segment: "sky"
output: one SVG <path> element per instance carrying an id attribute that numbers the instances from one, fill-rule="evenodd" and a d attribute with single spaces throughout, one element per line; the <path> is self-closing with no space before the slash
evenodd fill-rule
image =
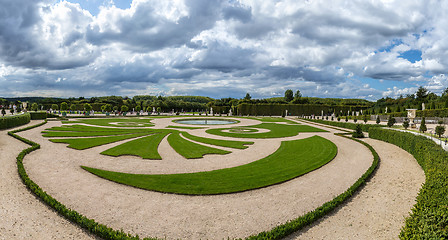
<path id="1" fill-rule="evenodd" d="M 40 96 L 47 97 L 71 97 L 157 95 L 167 96 L 178 95 L 208 96 L 215 98 L 243 98 L 247 92 L 254 98 L 282 97 L 286 89 L 300 90 L 303 96 L 315 97 L 354 98 L 373 100 L 415 93 L 420 85 L 439 95 L 448 85 L 448 1 L 336 0 L 256 0 L 83 0 L 79 1 L 41 0 L 0 0 L 0 97 Z"/>

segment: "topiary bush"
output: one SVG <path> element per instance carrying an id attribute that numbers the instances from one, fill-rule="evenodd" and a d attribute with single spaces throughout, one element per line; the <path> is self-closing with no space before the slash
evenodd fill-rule
<path id="1" fill-rule="evenodd" d="M 352 137 L 357 138 L 364 138 L 364 134 L 363 133 L 361 124 L 357 124 L 355 130 L 356 131 L 352 133 Z"/>

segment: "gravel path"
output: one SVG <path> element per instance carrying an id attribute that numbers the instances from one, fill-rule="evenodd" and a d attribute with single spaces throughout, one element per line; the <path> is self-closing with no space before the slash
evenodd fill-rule
<path id="1" fill-rule="evenodd" d="M 425 180 L 425 176 L 423 171 L 413 156 L 396 146 L 381 141 L 370 139 L 364 140 L 376 149 L 379 155 L 381 160 L 378 170 L 373 177 L 359 193 L 351 199 L 348 203 L 341 207 L 334 213 L 326 217 L 312 226 L 291 236 L 286 239 L 397 239 L 401 228 L 404 224 L 404 218 L 408 216 L 411 208 L 415 204 L 415 200 L 418 192 Z"/>
<path id="2" fill-rule="evenodd" d="M 273 140 L 257 140 L 249 149 L 222 156 L 208 156 L 204 159 L 186 160 L 174 151 L 169 151 L 167 143 L 162 142 L 159 148 L 166 149 L 163 161 L 145 160 L 134 157 L 111 157 L 100 155 L 96 149 L 80 151 L 70 149 L 61 144 L 55 144 L 42 137 L 41 130 L 60 123 L 52 122 L 44 126 L 19 134 L 41 144 L 41 149 L 26 156 L 24 163 L 30 177 L 46 191 L 67 206 L 110 227 L 139 235 L 173 239 L 220 239 L 246 236 L 270 229 L 317 207 L 344 191 L 360 177 L 370 165 L 373 159 L 369 150 L 359 143 L 333 135 L 333 128 L 330 133 L 300 134 L 287 140 L 319 135 L 332 141 L 338 146 L 338 155 L 334 160 L 317 170 L 285 183 L 261 189 L 241 193 L 212 196 L 189 196 L 160 193 L 142 190 L 114 183 L 97 177 L 83 170 L 79 166 L 84 165 L 122 171 L 152 173 L 190 172 L 236 166 L 257 160 L 275 151 L 283 139 Z M 303 239 L 391 239 L 396 237 L 424 179 L 423 172 L 413 158 L 403 150 L 383 142 L 367 139 L 368 143 L 373 145 L 380 155 L 382 162 L 376 174 L 360 193 L 336 212 L 310 228 L 291 237 Z M 50 210 L 28 192 L 18 177 L 15 157 L 26 145 L 6 135 L 6 131 L 2 131 L 0 137 L 1 163 L 0 188 L 2 193 L 0 200 L 0 239 L 87 239 L 91 237 Z M 216 138 L 223 137 L 207 135 L 204 130 L 190 130 L 191 134 Z M 157 120 L 162 127 L 173 123 Z"/>
<path id="3" fill-rule="evenodd" d="M 20 179 L 17 172 L 16 158 L 20 151 L 29 146 L 7 135 L 7 131 L 0 131 L 0 214 L 0 239 L 95 239 L 76 226 L 60 217 L 57 213 L 51 210 L 30 193 Z M 27 125 L 33 125 L 37 123 L 36 120 Z"/>

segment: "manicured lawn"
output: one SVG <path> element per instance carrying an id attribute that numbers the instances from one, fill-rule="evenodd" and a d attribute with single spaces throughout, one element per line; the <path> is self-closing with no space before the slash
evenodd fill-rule
<path id="1" fill-rule="evenodd" d="M 58 143 L 64 143 L 69 144 L 68 147 L 79 150 L 82 150 L 98 146 L 115 142 L 124 140 L 143 136 L 148 135 L 148 133 L 138 133 L 136 134 L 129 134 L 116 136 L 106 137 L 83 138 L 72 138 L 66 139 L 68 138 L 60 139 L 50 139 L 51 142 Z"/>
<path id="2" fill-rule="evenodd" d="M 210 129 L 206 131 L 208 133 L 223 136 L 239 138 L 277 138 L 294 136 L 301 132 L 327 132 L 324 130 L 316 128 L 306 125 L 290 125 L 271 123 L 263 123 L 256 125 L 239 128 L 238 127 L 232 128 L 226 128 Z M 249 132 L 247 133 L 235 132 L 239 129 L 250 129 L 253 128 L 266 129 L 270 130 L 269 132 L 259 133 L 253 133 Z M 234 132 L 223 132 L 223 130 L 229 130 Z"/>
<path id="3" fill-rule="evenodd" d="M 167 139 L 171 147 L 178 153 L 184 157 L 188 159 L 201 158 L 205 155 L 208 154 L 227 154 L 232 152 L 228 151 L 227 151 L 206 146 L 191 142 L 181 137 L 179 133 L 175 131 L 175 133 L 170 134 Z"/>
<path id="4" fill-rule="evenodd" d="M 132 118 L 111 118 L 89 119 L 82 119 L 75 121 L 65 121 L 61 122 L 64 124 L 79 123 L 102 126 L 126 127 L 150 127 L 155 125 L 150 122 L 151 118 L 146 118 L 142 119 L 135 117 Z M 117 124 L 112 124 L 115 123 Z"/>
<path id="5" fill-rule="evenodd" d="M 235 141 L 223 140 L 206 138 L 195 136 L 185 132 L 181 134 L 185 137 L 194 141 L 213 145 L 218 146 L 233 148 L 240 149 L 245 149 L 249 147 L 244 145 L 251 145 L 254 143 L 252 142 Z"/>
<path id="6" fill-rule="evenodd" d="M 221 194 L 239 192 L 268 186 L 290 180 L 318 168 L 332 160 L 337 155 L 337 147 L 330 141 L 319 136 L 309 137 L 311 138 L 283 142 L 278 150 L 269 156 L 254 162 L 244 165 L 236 167 L 204 172 L 180 174 L 160 174 L 156 175 L 134 174 L 114 172 L 81 166 L 82 168 L 98 176 L 115 182 L 153 191 L 193 195 L 198 195 Z"/>
<path id="7" fill-rule="evenodd" d="M 203 129 L 207 127 L 194 127 L 178 126 L 174 126 L 170 125 L 165 128 L 168 128 L 183 129 Z"/>
<path id="8" fill-rule="evenodd" d="M 288 119 L 277 117 L 243 117 L 249 119 L 258 120 L 264 122 L 284 122 L 290 124 L 299 124 L 298 122 L 292 121 Z"/>
<path id="9" fill-rule="evenodd" d="M 73 137 L 104 136 L 119 135 L 137 133 L 145 133 L 150 134 L 155 131 L 152 129 L 130 129 L 108 128 L 96 127 L 77 125 L 72 125 L 74 126 L 69 126 L 55 127 L 42 131 L 44 137 Z"/>
<path id="10" fill-rule="evenodd" d="M 166 132 L 164 133 L 158 133 L 145 137 L 127 142 L 102 152 L 101 154 L 112 156 L 119 156 L 128 155 L 139 156 L 145 159 L 162 159 L 157 150 L 160 141 L 169 133 Z"/>

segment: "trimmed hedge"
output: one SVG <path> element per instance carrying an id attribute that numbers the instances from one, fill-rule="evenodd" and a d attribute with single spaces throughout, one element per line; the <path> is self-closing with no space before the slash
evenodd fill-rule
<path id="1" fill-rule="evenodd" d="M 360 143 L 366 146 L 372 153 L 374 157 L 374 160 L 368 170 L 348 189 L 343 193 L 339 195 L 332 200 L 323 204 L 323 205 L 316 209 L 306 214 L 286 223 L 276 227 L 270 231 L 266 232 L 262 232 L 257 235 L 251 236 L 245 239 L 253 240 L 258 239 L 268 240 L 280 239 L 285 237 L 309 225 L 332 211 L 337 207 L 344 203 L 348 199 L 356 193 L 365 183 L 370 178 L 377 168 L 380 159 L 376 151 L 371 146 L 364 142 L 353 138 L 350 138 L 351 139 Z M 348 137 L 338 134 L 339 135 L 348 138 Z"/>
<path id="2" fill-rule="evenodd" d="M 43 120 L 47 118 L 47 112 L 43 111 L 38 111 L 40 112 L 29 112 L 31 117 L 31 120 Z"/>
<path id="3" fill-rule="evenodd" d="M 99 237 L 105 239 L 118 239 L 122 240 L 127 239 L 140 239 L 139 236 L 133 236 L 122 231 L 115 230 L 86 217 L 82 215 L 74 210 L 68 208 L 45 192 L 33 181 L 28 176 L 24 167 L 23 162 L 24 157 L 29 153 L 40 148 L 40 145 L 34 142 L 17 135 L 15 133 L 28 130 L 42 125 L 46 123 L 46 120 L 42 123 L 18 130 L 8 132 L 9 135 L 31 146 L 18 154 L 17 159 L 17 164 L 19 176 L 28 189 L 50 207 L 64 217 L 82 228 Z M 143 238 L 147 240 L 156 238 Z"/>
<path id="4" fill-rule="evenodd" d="M 433 141 L 423 136 L 419 136 L 409 133 L 378 128 L 372 128 L 369 132 L 369 137 L 394 144 L 412 154 L 423 169 L 426 176 L 426 181 L 423 185 L 417 197 L 417 202 L 413 207 L 411 215 L 406 219 L 405 226 L 403 227 L 399 237 L 402 239 L 448 239 L 448 153 Z"/>
<path id="5" fill-rule="evenodd" d="M 341 122 L 335 121 L 331 121 L 312 119 L 304 119 L 304 120 L 322 124 L 330 125 L 333 126 L 343 128 L 355 130 L 357 125 L 361 125 L 362 131 L 366 132 L 370 130 L 368 129 L 375 128 L 380 128 L 385 127 L 385 125 L 375 124 L 361 124 L 357 123 Z"/>
<path id="6" fill-rule="evenodd" d="M 29 123 L 31 119 L 29 113 L 24 113 L 24 114 L 8 116 L 4 117 L 0 117 L 0 130 L 2 129 L 6 129 L 22 125 Z"/>
<path id="7" fill-rule="evenodd" d="M 288 110 L 288 115 L 296 116 L 300 116 L 305 115 L 305 116 L 314 115 L 321 115 L 322 111 L 325 114 L 336 112 L 337 113 L 344 112 L 342 113 L 347 113 L 347 111 L 358 111 L 362 109 L 366 109 L 366 107 L 358 106 L 333 106 L 317 104 L 253 104 L 243 103 L 238 105 L 238 114 L 242 115 L 261 116 L 282 116 L 282 114 L 285 114 L 285 110 Z"/>

